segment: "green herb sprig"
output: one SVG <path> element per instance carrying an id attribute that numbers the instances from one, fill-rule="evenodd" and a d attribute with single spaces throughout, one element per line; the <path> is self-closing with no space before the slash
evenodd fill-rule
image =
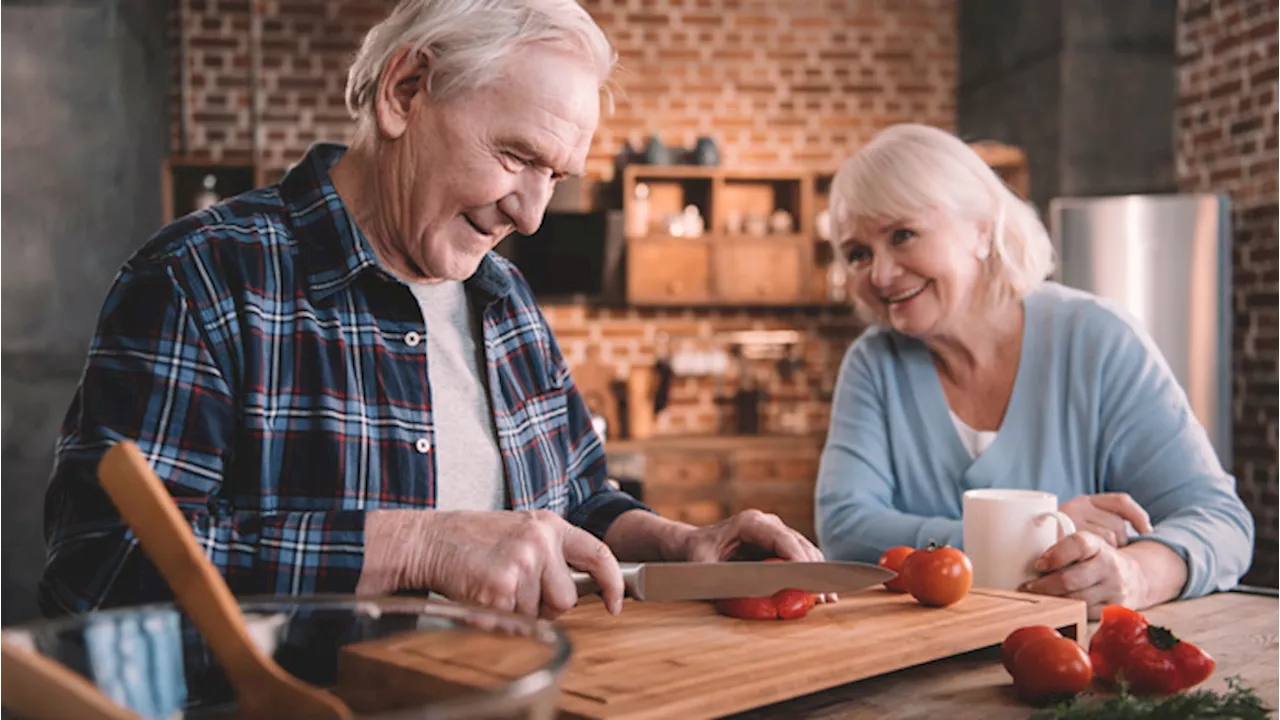
<path id="1" fill-rule="evenodd" d="M 1206 689 L 1181 692 L 1166 696 L 1149 696 L 1133 695 L 1123 686 L 1115 696 L 1082 695 L 1033 714 L 1030 720 L 1199 720 L 1222 719 L 1245 720 L 1266 720 L 1272 710 L 1266 706 L 1260 697 L 1237 676 L 1226 679 L 1228 690 L 1221 693 Z"/>

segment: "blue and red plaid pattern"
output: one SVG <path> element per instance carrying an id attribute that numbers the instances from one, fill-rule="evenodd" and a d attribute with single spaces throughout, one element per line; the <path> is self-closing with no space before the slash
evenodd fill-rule
<path id="1" fill-rule="evenodd" d="M 172 597 L 96 481 L 96 465 L 109 445 L 124 439 L 136 441 L 189 520 L 198 540 L 236 593 L 298 594 L 354 591 L 362 567 L 365 511 L 435 506 L 434 427 L 449 420 L 432 414 L 422 314 L 408 287 L 383 270 L 329 181 L 328 170 L 345 150 L 340 145 L 316 144 L 279 185 L 253 191 L 179 220 L 164 229 L 123 266 L 107 296 L 78 390 L 64 421 L 44 510 L 48 561 L 40 589 L 41 608 L 50 615 Z M 559 349 L 526 283 L 505 259 L 491 253 L 464 286 L 482 321 L 489 391 L 512 509 L 550 509 L 601 538 L 618 514 L 644 505 L 605 484 L 605 453 Z"/>

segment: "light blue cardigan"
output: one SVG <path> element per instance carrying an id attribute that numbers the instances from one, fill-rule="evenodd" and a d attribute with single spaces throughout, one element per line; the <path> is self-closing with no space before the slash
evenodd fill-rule
<path id="1" fill-rule="evenodd" d="M 1025 328 L 1019 368 L 1009 406 L 995 440 L 973 461 L 958 436 L 929 352 L 922 342 L 887 329 L 869 329 L 848 351 L 840 371 L 816 491 L 816 524 L 820 544 L 829 559 L 876 561 L 881 552 L 894 545 L 925 546 L 931 539 L 962 547 L 962 493 L 968 489 L 993 487 L 1039 489 L 1057 494 L 1061 503 L 1082 494 L 1125 491 L 1149 512 L 1155 529 L 1147 538 L 1167 544 L 1187 561 L 1189 572 L 1181 597 L 1193 597 L 1233 586 L 1251 563 L 1254 527 L 1252 517 L 1236 494 L 1234 477 L 1225 472 L 1176 379 L 1149 337 L 1102 299 L 1049 282 L 1025 297 Z"/>

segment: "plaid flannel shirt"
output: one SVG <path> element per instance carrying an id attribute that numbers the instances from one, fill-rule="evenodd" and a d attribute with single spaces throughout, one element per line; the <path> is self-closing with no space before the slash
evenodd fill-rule
<path id="1" fill-rule="evenodd" d="M 408 287 L 383 270 L 329 180 L 328 171 L 346 148 L 318 143 L 278 185 L 254 191 L 176 221 L 162 231 L 124 265 L 107 296 L 78 389 L 64 422 L 44 510 L 48 560 L 40 588 L 41 609 L 49 615 L 170 598 L 170 593 L 95 480 L 97 464 L 107 447 L 123 439 L 135 441 L 172 494 L 207 554 L 236 593 L 296 594 L 354 591 L 363 564 L 365 511 L 373 509 L 434 507 L 437 481 L 432 430 L 449 418 L 434 416 L 429 394 L 424 319 Z M 606 484 L 604 451 L 561 353 L 526 283 L 505 259 L 491 253 L 464 287 L 482 319 L 488 386 L 512 509 L 550 509 L 600 538 L 620 513 L 645 506 Z"/>

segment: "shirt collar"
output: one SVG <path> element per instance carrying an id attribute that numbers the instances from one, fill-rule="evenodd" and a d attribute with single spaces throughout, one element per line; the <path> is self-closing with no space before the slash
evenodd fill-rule
<path id="1" fill-rule="evenodd" d="M 312 300 L 318 302 L 345 288 L 362 272 L 373 270 L 389 281 L 402 282 L 382 268 L 366 237 L 356 224 L 333 185 L 328 171 L 345 154 L 346 146 L 335 143 L 315 143 L 280 182 L 280 195 L 288 213 L 301 258 L 307 269 L 307 287 Z M 510 270 L 490 252 L 482 260 L 477 270 L 464 284 L 469 294 L 473 294 L 484 304 L 505 297 L 512 289 Z"/>

